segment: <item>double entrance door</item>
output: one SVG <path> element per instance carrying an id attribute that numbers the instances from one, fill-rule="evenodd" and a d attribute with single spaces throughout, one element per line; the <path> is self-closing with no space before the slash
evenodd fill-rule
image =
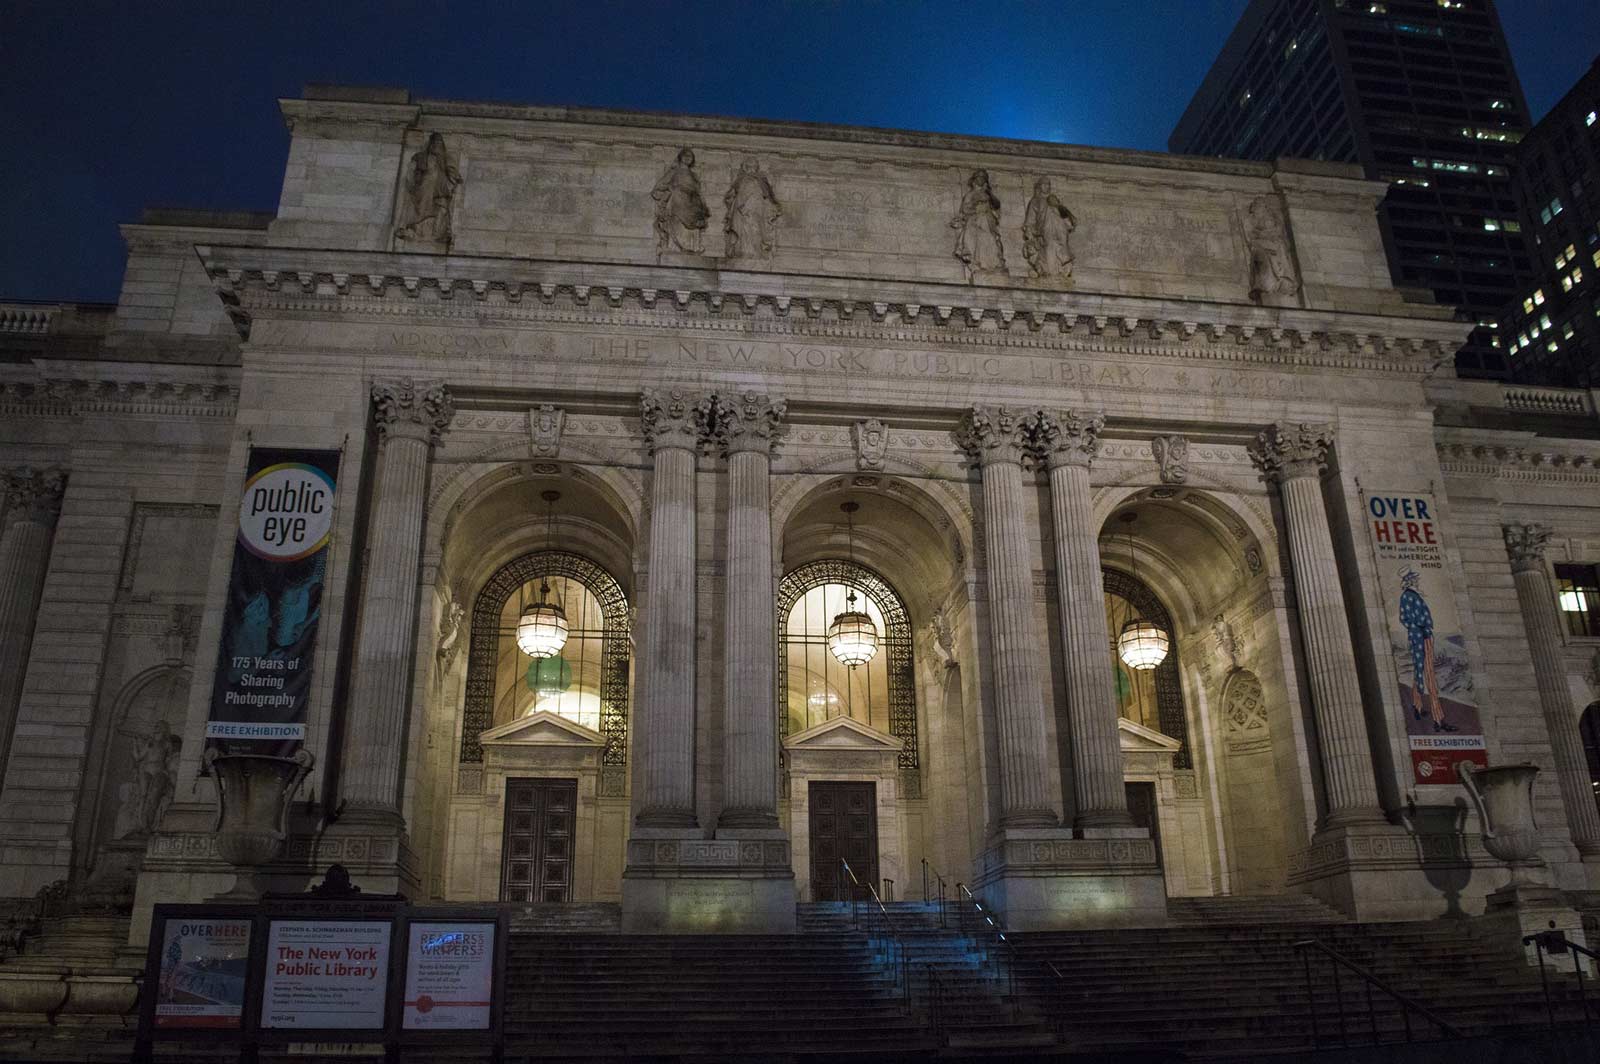
<path id="1" fill-rule="evenodd" d="M 577 780 L 571 779 L 507 779 L 506 784 L 506 811 L 502 855 L 501 900 L 511 902 L 571 902 Z"/>
<path id="2" fill-rule="evenodd" d="M 865 888 L 869 884 L 876 886 L 879 872 L 875 784 L 868 782 L 832 782 L 814 781 L 809 784 L 809 820 L 811 897 L 818 901 L 842 901 L 851 899 L 853 890 L 858 898 L 870 897 Z M 847 862 L 861 885 L 857 889 L 841 869 L 841 859 Z"/>

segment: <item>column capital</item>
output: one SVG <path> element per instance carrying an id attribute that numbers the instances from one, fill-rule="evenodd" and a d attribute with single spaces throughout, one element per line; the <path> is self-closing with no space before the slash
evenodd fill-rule
<path id="1" fill-rule="evenodd" d="M 1031 448 L 1052 469 L 1062 466 L 1090 466 L 1101 450 L 1100 433 L 1104 430 L 1105 418 L 1103 412 L 1087 410 L 1065 410 L 1054 412 L 1040 410 L 1024 420 Z"/>
<path id="2" fill-rule="evenodd" d="M 718 394 L 708 397 L 708 424 L 711 438 L 730 454 L 751 451 L 768 455 L 779 424 L 786 413 L 786 403 L 783 399 L 753 392 L 744 392 L 729 396 Z"/>
<path id="3" fill-rule="evenodd" d="M 393 437 L 419 439 L 436 444 L 449 427 L 455 412 L 452 397 L 441 381 L 433 380 L 418 381 L 408 377 L 374 381 L 371 387 L 372 415 L 380 441 Z"/>
<path id="4" fill-rule="evenodd" d="M 1545 551 L 1553 531 L 1546 525 L 1535 523 L 1507 523 L 1501 528 L 1513 572 L 1542 570 Z"/>
<path id="5" fill-rule="evenodd" d="M 1270 481 L 1277 482 L 1302 477 L 1317 477 L 1325 464 L 1328 451 L 1336 438 L 1332 423 L 1318 422 L 1276 422 L 1259 434 L 1247 450 L 1257 466 Z"/>
<path id="6" fill-rule="evenodd" d="M 708 412 L 705 408 L 705 399 L 677 389 L 646 389 L 641 392 L 641 420 L 644 437 L 652 455 L 664 449 L 682 449 L 696 451 L 702 438 Z"/>
<path id="7" fill-rule="evenodd" d="M 52 526 L 58 517 L 67 477 L 66 471 L 56 468 L 17 467 L 0 472 L 0 486 L 5 498 L 4 524 L 8 526 L 16 521 L 31 521 Z"/>
<path id="8" fill-rule="evenodd" d="M 1018 408 L 974 406 L 964 414 L 955 434 L 957 444 L 982 466 L 1007 463 L 1020 464 L 1030 452 L 1029 434 L 1026 427 L 1027 412 Z"/>

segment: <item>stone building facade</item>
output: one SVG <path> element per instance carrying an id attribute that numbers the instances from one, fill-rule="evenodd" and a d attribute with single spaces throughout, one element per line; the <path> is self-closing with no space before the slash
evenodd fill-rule
<path id="1" fill-rule="evenodd" d="M 1593 394 L 1455 381 L 1447 367 L 1469 326 L 1392 288 L 1374 211 L 1385 188 L 1340 165 L 1246 163 L 931 134 L 424 100 L 399 92 L 323 88 L 281 103 L 292 137 L 279 208 L 273 216 L 154 213 L 126 227 L 127 277 L 116 307 L 0 307 L 0 458 L 8 483 L 0 555 L 0 897 L 27 898 L 52 885 L 131 910 L 130 942 L 142 943 L 150 905 L 226 892 L 237 872 L 218 851 L 206 741 L 247 462 L 254 448 L 318 448 L 341 454 L 303 742 L 316 761 L 289 809 L 287 844 L 264 871 L 284 890 L 339 862 L 365 887 L 424 899 L 619 902 L 629 929 L 792 928 L 795 902 L 835 896 L 843 857 L 882 893 L 919 897 L 924 868 L 970 885 L 1022 927 L 1162 922 L 1168 897 L 1309 892 L 1363 920 L 1477 913 L 1503 881 L 1453 780 L 1418 781 L 1413 754 L 1421 714 L 1367 514 L 1378 494 L 1426 495 L 1442 535 L 1441 573 L 1460 631 L 1438 652 L 1452 697 L 1476 707 L 1489 763 L 1535 762 L 1542 857 L 1552 884 L 1580 899 L 1600 867 L 1600 829 L 1579 731 L 1580 711 L 1600 696 L 1599 642 L 1565 625 L 1549 567 L 1600 560 L 1600 427 Z M 518 611 L 546 592 L 562 600 L 572 629 L 554 667 L 518 655 Z M 853 670 L 828 657 L 826 629 L 852 593 L 879 632 L 878 656 Z M 1120 665 L 1113 639 L 1139 617 L 1168 635 L 1168 656 L 1149 672 Z"/>

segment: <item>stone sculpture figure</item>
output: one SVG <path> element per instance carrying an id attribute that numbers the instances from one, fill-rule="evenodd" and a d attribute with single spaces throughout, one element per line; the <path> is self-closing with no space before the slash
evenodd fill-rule
<path id="1" fill-rule="evenodd" d="M 440 619 L 437 655 L 441 671 L 449 670 L 460 644 L 460 637 L 464 628 L 465 609 L 459 602 L 450 601 L 442 613 Z"/>
<path id="2" fill-rule="evenodd" d="M 112 833 L 117 840 L 137 834 L 147 834 L 157 826 L 173 793 L 176 776 L 176 763 L 181 740 L 173 734 L 164 720 L 157 719 L 149 735 L 135 741 L 132 758 L 132 778 L 120 787 L 118 796 L 120 803 Z"/>
<path id="3" fill-rule="evenodd" d="M 1052 191 L 1051 180 L 1041 177 L 1035 183 L 1033 194 L 1026 207 L 1023 228 L 1025 257 L 1034 276 L 1042 278 L 1071 278 L 1074 260 L 1069 243 L 1069 236 L 1076 229 L 1077 219 Z"/>
<path id="4" fill-rule="evenodd" d="M 883 421 L 875 418 L 869 418 L 855 423 L 852 427 L 852 434 L 856 450 L 856 463 L 858 470 L 869 471 L 880 471 L 884 469 L 888 442 L 887 427 Z"/>
<path id="5" fill-rule="evenodd" d="M 1188 460 L 1189 448 L 1187 439 L 1181 435 L 1155 436 L 1152 440 L 1152 453 L 1158 465 L 1161 481 L 1167 484 L 1180 484 L 1186 481 L 1188 472 Z"/>
<path id="6" fill-rule="evenodd" d="M 970 177 L 957 214 L 949 223 L 949 227 L 958 231 L 953 254 L 966 265 L 969 281 L 976 273 L 1007 270 L 999 229 L 1000 202 L 993 192 L 987 170 L 974 170 Z"/>
<path id="7" fill-rule="evenodd" d="M 395 234 L 398 239 L 449 245 L 452 239 L 452 207 L 462 179 L 456 167 L 452 165 L 441 134 L 431 133 L 423 149 L 413 156 L 411 170 L 407 177 L 403 191 L 404 223 L 397 228 Z"/>
<path id="8" fill-rule="evenodd" d="M 1213 638 L 1218 651 L 1226 660 L 1230 671 L 1240 669 L 1243 652 L 1243 643 L 1231 624 L 1219 613 L 1212 624 Z"/>
<path id="9" fill-rule="evenodd" d="M 1262 197 L 1253 201 L 1247 210 L 1246 239 L 1249 252 L 1249 297 L 1256 303 L 1274 303 L 1299 292 L 1299 281 L 1290 253 L 1284 226 L 1269 199 Z"/>
<path id="10" fill-rule="evenodd" d="M 694 170 L 695 156 L 691 149 L 685 148 L 679 152 L 674 162 L 661 175 L 650 194 L 656 203 L 654 224 L 658 255 L 672 248 L 690 254 L 701 254 L 709 212 L 701 191 L 700 182 Z"/>
<path id="11" fill-rule="evenodd" d="M 724 196 L 726 211 L 724 227 L 725 237 L 725 258 L 749 257 L 764 258 L 770 256 L 775 244 L 776 225 L 782 214 L 782 209 L 776 197 L 769 178 L 761 172 L 756 159 L 745 159 Z"/>

